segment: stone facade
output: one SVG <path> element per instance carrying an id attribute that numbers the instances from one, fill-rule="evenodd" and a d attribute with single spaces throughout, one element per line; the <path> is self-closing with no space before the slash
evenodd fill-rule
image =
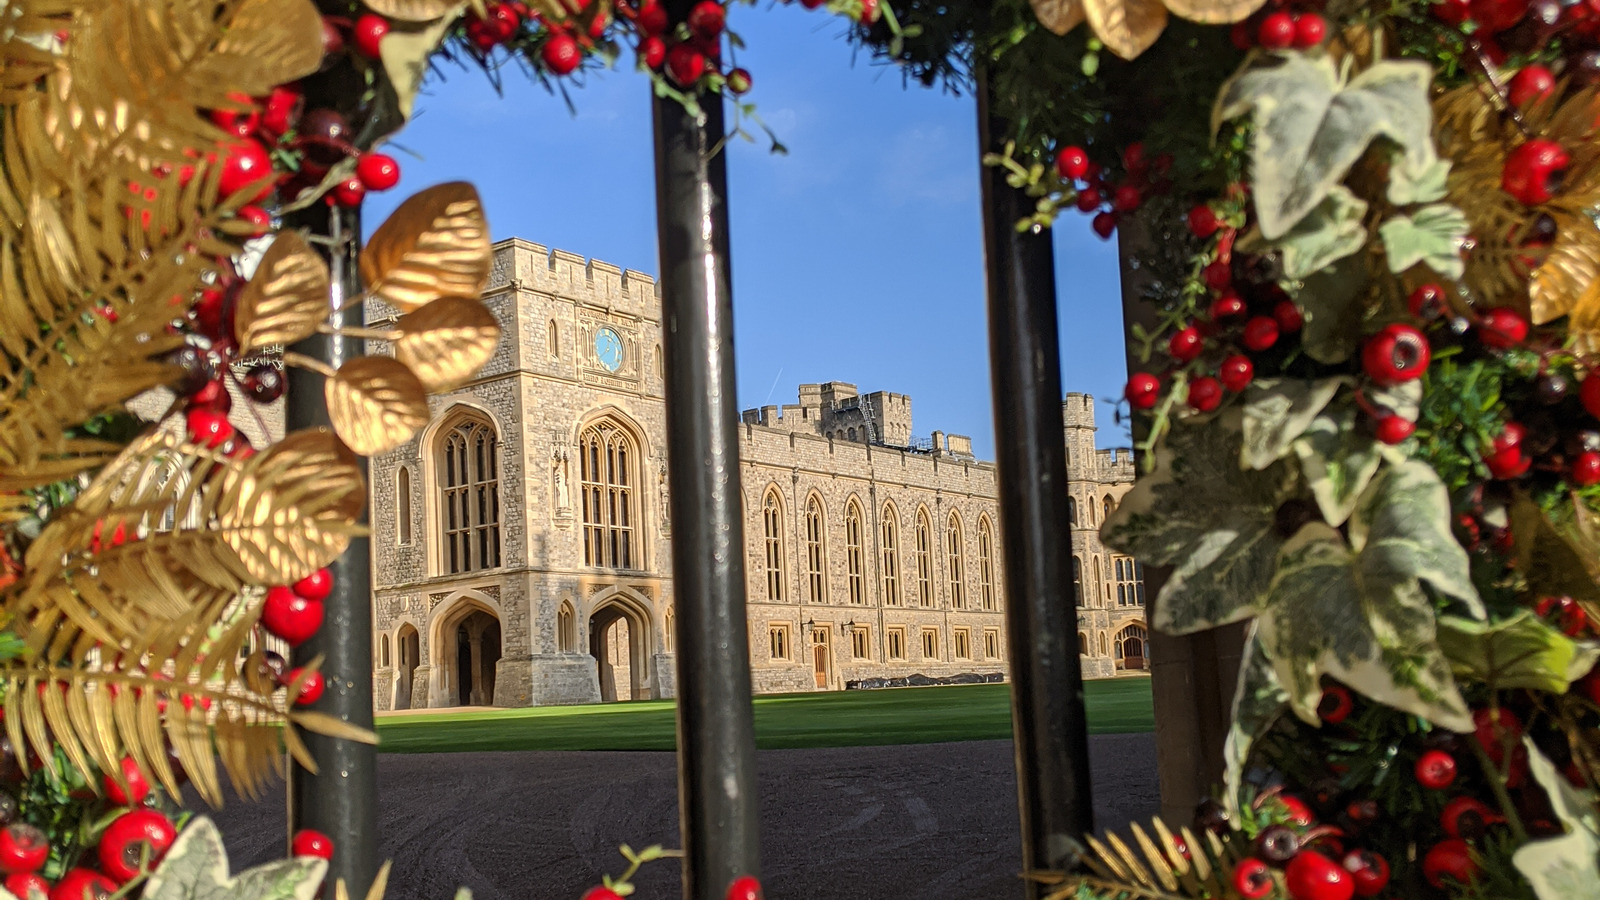
<path id="1" fill-rule="evenodd" d="M 650 276 L 515 239 L 499 242 L 486 299 L 506 337 L 479 378 L 434 401 L 432 423 L 405 447 L 371 460 L 376 698 L 379 709 L 438 707 L 470 703 L 521 706 L 674 696 L 673 605 L 658 286 Z M 911 397 L 834 382 L 799 387 L 799 404 L 745 411 L 740 431 L 753 683 L 760 692 L 840 689 L 849 681 L 872 677 L 1005 672 L 1006 642 L 994 465 L 974 458 L 969 438 L 937 432 L 922 440 L 911 433 Z M 1086 675 L 1116 675 L 1117 655 L 1143 621 L 1142 606 L 1118 601 L 1112 562 L 1093 529 L 1132 482 L 1130 454 L 1095 450 L 1092 402 L 1069 394 L 1066 405 L 1073 502 L 1086 513 L 1073 531 L 1074 553 L 1085 563 L 1080 621 Z M 393 312 L 376 306 L 368 314 L 378 324 Z"/>

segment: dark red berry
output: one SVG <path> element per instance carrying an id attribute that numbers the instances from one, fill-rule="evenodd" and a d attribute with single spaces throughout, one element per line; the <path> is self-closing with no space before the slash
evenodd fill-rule
<path id="1" fill-rule="evenodd" d="M 1306 850 L 1301 852 L 1290 861 L 1285 871 L 1285 885 L 1292 900 L 1351 900 L 1355 892 L 1355 880 L 1343 867 L 1316 850 Z"/>
<path id="2" fill-rule="evenodd" d="M 669 47 L 665 66 L 667 74 L 680 86 L 690 87 L 697 83 L 705 73 L 707 60 L 705 55 L 686 42 Z"/>
<path id="3" fill-rule="evenodd" d="M 1209 238 L 1220 228 L 1221 222 L 1215 212 L 1209 205 L 1202 204 L 1192 207 L 1186 216 L 1187 225 L 1192 234 L 1199 238 Z"/>
<path id="4" fill-rule="evenodd" d="M 1410 438 L 1415 431 L 1415 424 L 1402 416 L 1390 414 L 1383 416 L 1376 421 L 1375 435 L 1381 442 L 1391 445 L 1397 445 Z"/>
<path id="5" fill-rule="evenodd" d="M 540 58 L 545 67 L 554 74 L 561 76 L 569 74 L 577 69 L 581 63 L 583 54 L 575 38 L 564 32 L 554 32 L 541 48 Z"/>
<path id="6" fill-rule="evenodd" d="M 305 680 L 301 683 L 300 692 L 294 699 L 295 704 L 301 706 L 311 705 L 321 698 L 325 691 L 326 683 L 324 675 L 319 671 L 306 672 L 303 668 L 298 667 L 290 670 L 286 673 L 286 677 L 291 682 L 304 676 Z"/>
<path id="7" fill-rule="evenodd" d="M 1230 288 L 1223 291 L 1212 303 L 1209 310 L 1210 319 L 1215 322 L 1222 323 L 1243 315 L 1247 312 L 1247 306 L 1237 292 Z"/>
<path id="8" fill-rule="evenodd" d="M 1470 883 L 1479 869 L 1473 859 L 1469 845 L 1461 838 L 1452 838 L 1440 842 L 1428 850 L 1423 860 L 1423 871 L 1426 879 L 1434 888 L 1443 888 L 1447 879 L 1464 886 Z"/>
<path id="9" fill-rule="evenodd" d="M 1203 349 L 1203 338 L 1200 332 L 1196 327 L 1191 325 L 1174 333 L 1169 340 L 1168 351 L 1178 361 L 1187 363 L 1198 357 Z"/>
<path id="10" fill-rule="evenodd" d="M 742 95 L 749 92 L 752 86 L 752 78 L 749 72 L 742 68 L 735 68 L 729 72 L 726 78 L 726 83 L 729 91 L 736 95 Z"/>
<path id="11" fill-rule="evenodd" d="M 1560 176 L 1570 162 L 1570 156 L 1558 142 L 1536 138 L 1525 142 L 1509 154 L 1502 170 L 1502 189 L 1524 205 L 1535 206 L 1548 202 L 1559 188 Z"/>
<path id="12" fill-rule="evenodd" d="M 1442 750 L 1429 750 L 1420 755 L 1413 769 L 1417 782 L 1425 788 L 1432 790 L 1442 790 L 1454 782 L 1457 772 L 1457 764 L 1454 757 Z"/>
<path id="13" fill-rule="evenodd" d="M 324 603 L 301 597 L 287 586 L 276 586 L 268 590 L 261 614 L 261 624 L 271 633 L 283 639 L 292 646 L 297 646 L 313 635 L 321 626 L 324 615 Z"/>
<path id="14" fill-rule="evenodd" d="M 375 14 L 368 13 L 360 16 L 356 19 L 352 28 L 351 40 L 356 50 L 363 55 L 372 59 L 381 59 L 380 47 L 382 38 L 390 31 L 390 24 L 387 19 Z"/>
<path id="15" fill-rule="evenodd" d="M 298 857 L 314 857 L 328 860 L 332 858 L 334 847 L 332 840 L 324 833 L 310 829 L 301 829 L 294 834 L 292 840 L 292 855 Z"/>
<path id="16" fill-rule="evenodd" d="M 726 14 L 722 5 L 714 0 L 701 0 L 690 9 L 687 19 L 688 26 L 695 35 L 704 39 L 718 38 L 724 30 Z"/>
<path id="17" fill-rule="evenodd" d="M 1098 209 L 1103 201 L 1098 189 L 1094 187 L 1086 187 L 1078 192 L 1075 202 L 1076 209 L 1085 213 L 1092 212 Z"/>
<path id="18" fill-rule="evenodd" d="M 1425 335 L 1410 325 L 1396 323 L 1388 326 L 1368 340 L 1363 349 L 1362 361 L 1364 371 L 1375 382 L 1381 385 L 1393 385 L 1421 377 L 1431 358 L 1430 346 Z"/>
<path id="19" fill-rule="evenodd" d="M 1342 861 L 1343 866 L 1351 875 L 1355 883 L 1355 895 L 1362 897 L 1374 897 L 1381 893 L 1390 881 L 1390 868 L 1384 856 L 1370 850 L 1356 849 L 1346 854 Z"/>
<path id="20" fill-rule="evenodd" d="M 1239 862 L 1234 868 L 1232 876 L 1232 884 L 1235 891 L 1245 900 L 1260 900 L 1269 896 L 1274 888 L 1274 882 L 1270 868 L 1262 860 L 1251 857 L 1247 857 Z"/>
<path id="21" fill-rule="evenodd" d="M 353 176 L 335 185 L 330 195 L 335 203 L 344 208 L 357 208 L 363 203 L 367 188 L 358 176 Z"/>
<path id="22" fill-rule="evenodd" d="M 1323 689 L 1317 710 L 1318 717 L 1326 724 L 1339 724 L 1346 720 L 1353 710 L 1354 706 L 1353 696 L 1348 689 L 1340 685 L 1331 685 Z"/>
<path id="23" fill-rule="evenodd" d="M 1520 70 L 1509 82 L 1508 97 L 1512 105 L 1521 108 L 1526 107 L 1549 96 L 1555 89 L 1555 78 L 1551 70 L 1541 65 L 1529 65 Z"/>
<path id="24" fill-rule="evenodd" d="M 1302 49 L 1310 48 L 1322 44 L 1326 37 L 1327 31 L 1327 24 L 1325 19 L 1317 13 L 1303 13 L 1296 17 L 1294 22 L 1295 30 L 1292 46 Z"/>
<path id="25" fill-rule="evenodd" d="M 1092 221 L 1092 228 L 1099 237 L 1104 240 L 1109 240 L 1114 232 L 1117 225 L 1117 217 L 1115 213 L 1107 211 L 1103 211 L 1096 214 Z"/>
<path id="26" fill-rule="evenodd" d="M 0 832 L 0 869 L 8 873 L 31 872 L 38 871 L 44 864 L 50 855 L 50 844 L 45 833 L 36 826 L 22 822 L 13 822 Z"/>
<path id="27" fill-rule="evenodd" d="M 1485 345 L 1499 349 L 1506 349 L 1521 343 L 1527 338 L 1530 326 L 1528 320 L 1514 310 L 1502 307 L 1488 310 L 1483 315 L 1478 325 L 1478 337 Z"/>
<path id="28" fill-rule="evenodd" d="M 1274 307 L 1272 313 L 1273 317 L 1277 322 L 1281 331 L 1285 333 L 1291 333 L 1298 332 L 1304 325 L 1303 315 L 1296 304 L 1292 300 L 1282 299 Z"/>
<path id="29" fill-rule="evenodd" d="M 1600 452 L 1586 451 L 1577 456 L 1572 463 L 1570 477 L 1572 482 L 1579 487 L 1587 487 L 1600 483 Z"/>
<path id="30" fill-rule="evenodd" d="M 1519 718 L 1509 709 L 1503 706 L 1498 708 L 1497 714 L 1492 714 L 1488 707 L 1474 710 L 1475 737 L 1488 755 L 1497 765 L 1502 761 L 1507 743 L 1514 745 L 1519 742 L 1522 734 L 1522 726 Z"/>
<path id="31" fill-rule="evenodd" d="M 1257 352 L 1265 351 L 1275 345 L 1279 337 L 1279 325 L 1275 318 L 1267 316 L 1258 316 L 1250 319 L 1244 326 L 1242 337 L 1242 342 L 1247 349 Z"/>
<path id="32" fill-rule="evenodd" d="M 1060 151 L 1056 159 L 1056 166 L 1058 174 L 1063 180 L 1071 180 L 1082 179 L 1087 173 L 1090 162 L 1088 155 L 1082 148 L 1075 146 L 1068 146 Z"/>
<path id="33" fill-rule="evenodd" d="M 261 363 L 249 368 L 240 384 L 253 401 L 260 403 L 272 403 L 284 394 L 285 383 L 284 373 L 277 365 L 270 363 Z"/>
<path id="34" fill-rule="evenodd" d="M 102 870 L 108 875 L 120 882 L 126 882 L 144 870 L 153 869 L 170 847 L 176 837 L 176 830 L 171 820 L 159 811 L 148 809 L 138 809 L 123 814 L 112 822 L 101 837 L 98 855 Z"/>
<path id="35" fill-rule="evenodd" d="M 1590 415 L 1596 418 L 1600 418 L 1600 371 L 1591 371 L 1580 384 L 1579 395 L 1581 404 Z"/>
<path id="36" fill-rule="evenodd" d="M 667 50 L 665 42 L 654 34 L 645 38 L 641 43 L 639 50 L 639 55 L 645 66 L 653 71 L 659 69 L 665 61 Z"/>
<path id="37" fill-rule="evenodd" d="M 1227 358 L 1220 364 L 1219 379 L 1225 389 L 1235 393 L 1241 392 L 1247 388 L 1252 381 L 1254 374 L 1253 363 L 1248 357 L 1241 355 L 1235 355 Z"/>
<path id="38" fill-rule="evenodd" d="M 1280 11 L 1267 16 L 1262 20 L 1257 32 L 1257 42 L 1263 49 L 1274 50 L 1287 49 L 1293 45 L 1296 37 L 1296 29 L 1293 17 L 1290 13 Z"/>
<path id="39" fill-rule="evenodd" d="M 1535 604 L 1535 613 L 1543 619 L 1553 619 L 1567 636 L 1576 637 L 1587 628 L 1587 617 L 1581 605 L 1570 596 L 1542 596 Z"/>
<path id="40" fill-rule="evenodd" d="M 1137 409 L 1149 409 L 1154 407 L 1159 400 L 1161 386 L 1160 381 L 1156 376 L 1146 373 L 1135 373 L 1129 380 L 1125 389 L 1125 396 L 1132 408 Z"/>
<path id="41" fill-rule="evenodd" d="M 1408 296 L 1408 308 L 1414 317 L 1425 320 L 1432 320 L 1443 314 L 1446 308 L 1446 295 L 1442 287 L 1432 282 L 1419 287 Z"/>
<path id="42" fill-rule="evenodd" d="M 1228 263 L 1218 260 L 1207 265 L 1203 271 L 1203 278 L 1208 287 L 1216 291 L 1221 291 L 1231 286 L 1233 282 L 1232 267 Z"/>
<path id="43" fill-rule="evenodd" d="M 1194 380 L 1189 387 L 1187 397 L 1187 402 L 1190 407 L 1201 412 L 1211 412 L 1219 407 L 1223 398 L 1223 387 L 1217 379 L 1207 376 L 1203 376 Z"/>
<path id="44" fill-rule="evenodd" d="M 1272 824 L 1262 829 L 1256 837 L 1253 848 L 1256 855 L 1270 864 L 1281 867 L 1286 864 L 1300 852 L 1301 845 L 1300 838 L 1293 829 L 1281 824 Z"/>
<path id="45" fill-rule="evenodd" d="M 1132 212 L 1137 210 L 1143 201 L 1142 195 L 1137 187 L 1125 184 L 1117 187 L 1113 192 L 1112 203 L 1114 209 L 1118 212 Z"/>

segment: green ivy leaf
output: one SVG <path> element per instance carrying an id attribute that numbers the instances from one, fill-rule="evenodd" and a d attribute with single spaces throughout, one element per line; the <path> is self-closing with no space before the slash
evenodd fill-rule
<path id="1" fill-rule="evenodd" d="M 1283 461 L 1260 471 L 1240 471 L 1242 428 L 1241 414 L 1236 409 L 1203 423 L 1177 423 L 1154 450 L 1154 470 L 1139 479 L 1101 529 L 1104 542 L 1149 564 L 1175 566 L 1157 600 L 1153 625 L 1169 633 L 1184 634 L 1247 618 L 1270 585 L 1282 540 L 1275 532 L 1275 512 L 1284 501 L 1296 495 L 1296 477 L 1291 465 Z"/>
<path id="2" fill-rule="evenodd" d="M 1274 244 L 1281 250 L 1284 276 L 1297 280 L 1304 279 L 1335 262 L 1360 250 L 1367 243 L 1368 233 L 1363 220 L 1369 205 L 1342 185 L 1334 185 L 1324 199 Z"/>
<path id="3" fill-rule="evenodd" d="M 1244 770 L 1254 741 L 1275 721 L 1290 699 L 1278 680 L 1272 661 L 1267 657 L 1258 640 L 1258 626 L 1253 622 L 1247 633 L 1233 705 L 1230 726 L 1224 745 L 1224 801 L 1231 821 L 1240 822 L 1240 793 Z"/>
<path id="4" fill-rule="evenodd" d="M 318 858 L 300 857 L 268 863 L 231 876 L 226 852 L 218 829 L 208 818 L 198 817 L 179 835 L 166 856 L 151 874 L 142 893 L 143 900 L 312 900 L 317 894 L 326 872 L 327 862 Z"/>
<path id="5" fill-rule="evenodd" d="M 1530 773 L 1546 793 L 1556 817 L 1567 829 L 1567 833 L 1558 837 L 1531 841 L 1516 850 L 1512 857 L 1513 864 L 1526 879 L 1539 900 L 1600 900 L 1600 824 L 1596 820 L 1595 792 L 1573 788 L 1531 740 L 1524 736 L 1523 742 L 1528 754 Z"/>
<path id="6" fill-rule="evenodd" d="M 1394 215 L 1378 228 L 1384 244 L 1390 270 L 1395 273 L 1403 272 L 1420 262 L 1425 263 L 1437 273 L 1452 280 L 1461 278 L 1465 268 L 1460 252 L 1470 230 L 1470 225 L 1464 213 L 1451 204 L 1434 204 L 1421 209 L 1412 216 Z"/>
<path id="7" fill-rule="evenodd" d="M 1436 158 L 1420 168 L 1416 168 L 1405 154 L 1397 154 L 1390 170 L 1387 197 L 1392 204 L 1399 206 L 1433 202 L 1444 198 L 1447 193 L 1447 180 L 1451 165 L 1449 160 Z"/>
<path id="8" fill-rule="evenodd" d="M 1350 520 L 1348 545 L 1336 529 L 1318 522 L 1306 526 L 1282 548 L 1277 575 L 1261 612 L 1259 637 L 1298 716 L 1314 725 L 1322 675 L 1331 675 L 1374 700 L 1456 731 L 1471 730 L 1471 718 L 1436 639 L 1436 616 L 1423 582 L 1458 600 L 1477 618 L 1485 614 L 1469 576 L 1467 555 L 1451 535 L 1448 493 L 1429 465 L 1413 460 L 1383 470 L 1362 495 Z"/>
<path id="9" fill-rule="evenodd" d="M 1351 379 L 1339 377 L 1313 381 L 1293 379 L 1261 379 L 1252 383 L 1245 393 L 1242 426 L 1243 434 L 1240 463 L 1245 469 L 1262 470 L 1288 455 L 1292 445 L 1307 429 L 1343 386 L 1352 383 Z"/>
<path id="10" fill-rule="evenodd" d="M 1300 462 L 1302 473 L 1325 521 L 1335 527 L 1342 525 L 1354 511 L 1358 499 L 1376 474 L 1383 458 L 1383 447 L 1361 423 L 1359 410 L 1353 401 L 1321 413 L 1294 442 L 1293 449 Z"/>
<path id="11" fill-rule="evenodd" d="M 1556 693 L 1564 693 L 1572 681 L 1582 677 L 1600 660 L 1600 648 L 1579 644 L 1526 609 L 1522 609 L 1509 619 L 1488 623 L 1449 616 L 1440 616 L 1438 639 L 1441 648 L 1458 676 L 1467 676 L 1484 683 L 1492 690 L 1527 688 Z"/>
<path id="12" fill-rule="evenodd" d="M 1348 359 L 1358 346 L 1365 309 L 1361 301 L 1369 279 L 1364 260 L 1358 254 L 1345 258 L 1307 278 L 1295 301 L 1303 314 L 1302 345 L 1308 355 L 1319 362 L 1335 365 Z"/>
<path id="13" fill-rule="evenodd" d="M 1401 147 L 1414 169 L 1423 170 L 1436 158 L 1431 136 L 1432 118 L 1428 92 L 1434 70 L 1426 61 L 1379 61 L 1343 85 L 1330 56 L 1295 53 L 1268 57 L 1269 63 L 1245 68 L 1223 85 L 1213 112 L 1213 134 L 1224 120 L 1253 112 L 1256 129 L 1252 150 L 1255 201 L 1263 236 L 1276 241 L 1324 199 L 1376 137 L 1387 137 Z"/>

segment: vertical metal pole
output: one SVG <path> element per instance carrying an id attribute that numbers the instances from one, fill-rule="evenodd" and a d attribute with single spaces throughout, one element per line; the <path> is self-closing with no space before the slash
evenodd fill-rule
<path id="1" fill-rule="evenodd" d="M 737 404 L 733 340 L 723 108 L 719 95 L 700 93 L 698 114 L 689 112 L 675 99 L 656 97 L 653 103 L 659 252 L 662 275 L 666 412 L 673 535 L 672 547 L 678 630 L 678 761 L 685 900 L 722 900 L 731 881 L 741 875 L 759 876 L 758 817 L 746 599 L 745 549 L 740 487 Z M 667 0 L 671 22 L 683 22 L 693 0 Z"/>
<path id="2" fill-rule="evenodd" d="M 352 897 L 364 897 L 377 872 L 376 747 L 366 744 L 305 733 L 304 739 L 320 770 L 316 776 L 292 763 L 289 778 L 291 829 L 314 829 L 331 837 L 335 849 L 322 893 L 331 899 L 336 881 L 343 879 Z M 311 708 L 369 730 L 373 725 L 370 547 L 368 538 L 356 538 L 342 556 L 329 566 L 334 588 L 325 601 L 325 622 L 317 634 L 292 651 L 293 665 L 304 665 L 321 655 L 327 684 L 324 695 Z M 357 327 L 364 325 L 357 257 L 360 236 L 359 211 L 316 205 L 299 216 L 294 224 L 306 226 L 329 243 L 323 248 L 330 266 L 334 326 Z M 288 430 L 328 425 L 323 376 L 300 368 L 288 368 L 285 425 Z M 321 360 L 334 368 L 363 352 L 362 340 L 319 334 L 293 346 L 292 351 Z"/>
<path id="3" fill-rule="evenodd" d="M 1016 232 L 1015 223 L 1033 212 L 1034 204 L 1023 192 L 1007 186 L 1003 169 L 984 167 L 982 181 L 991 366 L 1011 670 L 1013 723 L 1025 872 L 1074 867 L 1082 850 L 1081 837 L 1093 828 L 1083 687 L 1075 636 L 1076 591 L 1069 572 L 1071 556 L 1053 253 L 1048 231 Z M 980 70 L 978 90 L 980 153 L 998 149 L 1006 127 L 991 117 L 991 84 Z M 1039 897 L 1047 890 L 1030 880 L 1026 896 Z"/>

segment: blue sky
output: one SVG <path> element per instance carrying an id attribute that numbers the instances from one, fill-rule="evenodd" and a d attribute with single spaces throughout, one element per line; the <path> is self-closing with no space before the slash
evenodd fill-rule
<path id="1" fill-rule="evenodd" d="M 749 45 L 737 60 L 754 74 L 750 99 L 790 150 L 788 156 L 770 154 L 764 134 L 729 148 L 736 344 L 741 408 L 795 402 L 798 383 L 837 380 L 912 395 L 915 431 L 969 433 L 980 458 L 993 459 L 974 103 L 931 88 L 903 87 L 897 70 L 871 64 L 843 40 L 844 21 L 791 4 L 759 9 L 736 4 L 729 21 Z M 367 200 L 369 231 L 405 196 L 430 184 L 459 179 L 473 181 L 483 195 L 494 238 L 519 237 L 646 272 L 657 273 L 648 82 L 632 69 L 631 50 L 616 70 L 589 75 L 570 92 L 577 113 L 511 66 L 504 73 L 504 96 L 497 96 L 483 74 L 446 67 L 446 79 L 429 82 L 415 117 L 390 148 L 404 170 L 400 187 Z M 1115 249 L 1094 236 L 1083 218 L 1071 212 L 1058 223 L 1055 239 L 1065 388 L 1104 399 L 1118 395 L 1125 380 Z M 1107 403 L 1098 403 L 1101 446 L 1126 443 Z"/>

